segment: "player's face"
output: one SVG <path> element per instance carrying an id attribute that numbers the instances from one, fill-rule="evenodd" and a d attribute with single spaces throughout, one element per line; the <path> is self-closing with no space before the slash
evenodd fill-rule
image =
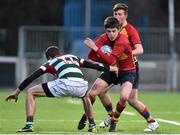
<path id="1" fill-rule="evenodd" d="M 106 33 L 108 37 L 111 41 L 113 41 L 117 38 L 119 31 L 119 29 L 115 28 L 107 28 L 106 31 Z"/>
<path id="2" fill-rule="evenodd" d="M 123 22 L 124 24 L 127 18 L 127 14 L 125 14 L 124 10 L 120 9 L 120 10 L 115 11 L 117 12 L 113 12 L 113 16 L 119 20 L 121 24 L 122 23 L 123 25 Z"/>

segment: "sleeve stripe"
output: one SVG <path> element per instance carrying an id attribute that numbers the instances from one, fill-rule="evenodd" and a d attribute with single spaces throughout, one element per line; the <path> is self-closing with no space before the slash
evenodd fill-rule
<path id="1" fill-rule="evenodd" d="M 84 63 L 84 59 L 82 59 L 81 58 L 80 63 Z"/>
<path id="2" fill-rule="evenodd" d="M 39 68 L 42 69 L 44 72 L 46 69 L 46 67 L 42 66 Z"/>

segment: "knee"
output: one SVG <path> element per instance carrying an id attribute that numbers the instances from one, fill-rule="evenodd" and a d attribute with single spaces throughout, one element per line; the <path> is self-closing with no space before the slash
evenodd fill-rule
<path id="1" fill-rule="evenodd" d="M 87 95 L 82 98 L 83 101 L 87 101 L 89 99 L 89 95 L 88 97 Z"/>
<path id="2" fill-rule="evenodd" d="M 128 99 L 128 104 L 132 106 L 135 104 L 135 100 L 131 98 Z"/>
<path id="3" fill-rule="evenodd" d="M 33 96 L 34 97 L 32 88 L 29 88 L 26 93 L 27 96 Z"/>
<path id="4" fill-rule="evenodd" d="M 96 84 L 91 88 L 91 90 L 89 94 L 90 98 L 96 98 L 96 96 L 98 96 L 101 92 L 100 93 L 101 89 L 100 91 L 101 88 Z"/>
<path id="5" fill-rule="evenodd" d="M 92 90 L 89 94 L 90 99 L 95 99 L 98 94 L 96 91 Z"/>
<path id="6" fill-rule="evenodd" d="M 125 102 L 129 100 L 129 96 L 127 95 L 123 95 L 125 96 L 121 96 L 120 101 L 124 103 L 127 103 Z"/>
<path id="7" fill-rule="evenodd" d="M 101 93 L 97 96 L 99 96 L 99 98 L 103 98 L 106 94 L 107 93 Z"/>
<path id="8" fill-rule="evenodd" d="M 132 106 L 136 105 L 138 101 L 136 100 L 138 99 L 134 98 L 130 97 L 128 100 L 128 104 Z"/>

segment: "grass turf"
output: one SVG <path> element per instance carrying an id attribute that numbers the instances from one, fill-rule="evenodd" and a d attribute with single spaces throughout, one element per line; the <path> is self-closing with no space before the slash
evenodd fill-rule
<path id="1" fill-rule="evenodd" d="M 34 125 L 35 133 L 46 133 L 69 134 L 87 134 L 88 126 L 84 129 L 80 131 L 77 130 L 77 124 L 80 118 L 83 111 L 82 103 L 80 99 L 64 98 L 65 99 L 47 98 L 36 98 L 36 114 L 34 120 Z M 150 111 L 153 117 L 180 123 L 180 93 L 149 93 L 151 92 L 143 93 L 140 92 L 139 99 L 145 103 Z M 5 97 L 10 93 L 9 92 L 0 92 L 0 134 L 14 134 L 18 128 L 24 127 L 25 117 L 25 111 L 24 106 L 25 98 L 25 94 L 24 92 L 20 94 L 18 102 L 16 104 L 14 101 L 8 102 L 4 101 Z M 128 134 L 144 134 L 143 130 L 146 125 L 145 120 L 131 107 L 127 104 L 126 112 L 130 112 L 135 115 L 129 115 L 125 113 L 122 114 L 117 128 L 118 129 L 117 133 Z M 152 133 L 156 134 L 180 134 L 180 126 L 160 121 L 159 120 L 160 128 L 156 131 Z M 100 102 L 98 98 L 94 106 L 94 113 L 97 126 L 98 127 L 99 122 L 105 119 L 106 113 Z M 114 107 L 119 98 L 119 93 L 115 93 L 111 92 L 110 95 L 112 99 Z M 109 130 L 106 128 L 104 129 L 99 129 L 99 133 L 102 134 L 106 133 Z"/>

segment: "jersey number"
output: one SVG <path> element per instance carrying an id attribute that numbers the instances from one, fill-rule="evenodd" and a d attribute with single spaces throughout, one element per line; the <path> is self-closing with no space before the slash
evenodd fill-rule
<path id="1" fill-rule="evenodd" d="M 69 57 L 66 57 L 62 58 L 63 61 L 68 64 L 75 64 L 78 63 L 74 60 L 72 59 L 74 58 Z"/>

